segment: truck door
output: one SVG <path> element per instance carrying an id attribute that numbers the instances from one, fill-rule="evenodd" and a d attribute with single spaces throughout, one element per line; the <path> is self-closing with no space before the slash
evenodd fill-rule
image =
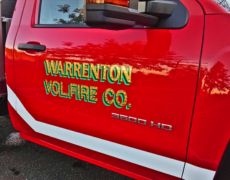
<path id="1" fill-rule="evenodd" d="M 188 11 L 187 20 L 182 27 L 167 26 L 149 28 L 138 26 L 122 30 L 113 30 L 89 27 L 84 22 L 83 0 L 27 0 L 25 6 L 14 47 L 14 63 L 16 83 L 16 92 L 12 92 L 8 86 L 9 94 L 14 94 L 17 101 L 17 112 L 28 125 L 38 134 L 46 135 L 48 143 L 52 143 L 48 137 L 60 140 L 61 148 L 66 148 L 65 143 L 73 144 L 103 155 L 104 159 L 97 156 L 101 162 L 113 159 L 110 164 L 118 166 L 131 172 L 151 178 L 155 177 L 175 177 L 180 178 L 183 170 L 195 97 L 202 41 L 204 21 L 202 9 L 195 0 L 189 1 L 185 0 L 177 1 L 179 7 L 184 7 Z M 29 132 L 22 129 L 22 133 L 32 136 Z M 181 20 L 174 18 L 175 24 Z"/>

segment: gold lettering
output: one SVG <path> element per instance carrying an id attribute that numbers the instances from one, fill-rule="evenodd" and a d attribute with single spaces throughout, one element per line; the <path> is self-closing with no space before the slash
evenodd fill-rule
<path id="1" fill-rule="evenodd" d="M 77 85 L 77 97 L 79 100 L 80 96 L 80 90 L 81 86 L 79 85 Z"/>
<path id="2" fill-rule="evenodd" d="M 54 75 L 56 75 L 57 67 L 58 64 L 52 60 L 50 62 L 47 60 L 46 59 L 45 64 L 46 73 L 48 76 L 51 72 L 52 77 Z"/>
<path id="3" fill-rule="evenodd" d="M 112 65 L 114 66 L 111 66 L 109 73 L 110 79 L 114 82 L 115 82 L 119 79 L 120 75 L 120 68 L 116 65 Z M 116 77 L 113 76 L 113 72 L 114 73 Z M 115 69 L 115 73 L 114 71 Z"/>
<path id="4" fill-rule="evenodd" d="M 59 96 L 61 97 L 65 97 L 65 98 L 69 97 L 69 94 L 68 93 L 64 93 L 63 90 L 63 83 L 61 81 L 60 86 L 60 90 L 61 88 Z"/>
<path id="5" fill-rule="evenodd" d="M 88 91 L 89 93 L 88 88 L 89 90 L 88 86 L 84 85 L 81 85 L 81 99 L 83 99 L 83 96 L 85 101 L 88 101 L 89 98 Z M 86 96 L 84 96 L 84 95 L 85 95 Z"/>
<path id="6" fill-rule="evenodd" d="M 120 80 L 122 83 L 123 81 L 124 76 L 126 81 L 125 82 L 129 84 L 131 83 L 131 77 L 132 71 L 132 67 L 128 67 L 127 69 L 123 66 L 120 67 L 121 71 L 121 75 Z"/>
<path id="7" fill-rule="evenodd" d="M 71 99 L 73 95 L 74 94 L 75 94 L 75 98 L 78 99 L 77 96 L 77 84 L 75 84 L 71 83 L 69 86 L 69 98 Z"/>
<path id="8" fill-rule="evenodd" d="M 104 94 L 104 101 L 109 105 L 110 105 L 114 102 L 114 98 L 112 98 L 110 101 L 108 98 L 108 94 L 113 97 L 114 95 L 115 94 L 114 90 L 109 88 L 109 89 L 106 90 Z"/>
<path id="9" fill-rule="evenodd" d="M 86 71 L 90 70 L 89 69 L 89 64 L 87 63 L 83 63 L 82 66 L 82 71 L 81 78 L 88 78 L 89 74 L 88 73 L 86 74 L 85 75 Z"/>
<path id="10" fill-rule="evenodd" d="M 93 80 L 99 80 L 99 72 L 100 66 L 98 63 L 95 68 L 94 64 L 90 64 L 90 79 L 93 78 L 93 74 L 95 79 Z"/>
<path id="11" fill-rule="evenodd" d="M 47 80 L 44 81 L 44 82 L 46 93 L 47 94 L 48 94 L 52 91 L 51 90 L 52 81 L 49 82 L 49 84 Z"/>
<path id="12" fill-rule="evenodd" d="M 90 86 L 90 92 L 89 101 L 97 102 L 98 100 L 98 98 L 94 97 L 98 94 L 97 93 L 96 91 L 98 90 L 98 87 Z"/>
<path id="13" fill-rule="evenodd" d="M 105 81 L 106 80 L 106 76 L 107 68 L 111 67 L 108 65 L 101 65 L 102 69 L 102 80 Z"/>
<path id="14" fill-rule="evenodd" d="M 72 63 L 70 62 L 65 62 L 65 76 L 68 76 L 70 78 L 72 75 Z"/>
<path id="15" fill-rule="evenodd" d="M 121 90 L 119 90 L 118 92 L 117 90 L 116 97 L 116 104 L 120 107 L 122 107 L 126 105 L 127 101 L 127 95 L 125 91 Z M 120 94 L 122 98 L 122 102 L 119 101 L 119 98 Z"/>
<path id="16" fill-rule="evenodd" d="M 80 75 L 80 64 L 76 62 L 74 62 L 73 65 L 73 77 L 76 77 L 78 79 Z"/>
<path id="17" fill-rule="evenodd" d="M 59 76 L 62 77 L 64 76 L 64 72 L 63 68 L 62 63 L 60 60 L 58 63 L 57 75 L 59 72 Z"/>
<path id="18" fill-rule="evenodd" d="M 57 96 L 58 95 L 60 90 L 60 86 L 58 82 L 57 81 L 53 81 L 52 88 L 51 90 L 53 91 L 51 91 L 54 96 Z M 55 89 L 56 87 L 56 91 Z M 55 88 L 54 89 L 54 87 L 55 87 Z"/>

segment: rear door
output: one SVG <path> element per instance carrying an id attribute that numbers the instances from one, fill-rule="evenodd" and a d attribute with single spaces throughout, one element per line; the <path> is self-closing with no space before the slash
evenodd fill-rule
<path id="1" fill-rule="evenodd" d="M 27 0 L 14 48 L 16 87 L 16 94 L 29 116 L 22 116 L 29 126 L 38 133 L 42 134 L 116 158 L 121 162 L 125 161 L 139 167 L 139 171 L 146 171 L 150 172 L 154 170 L 180 178 L 182 173 L 185 157 L 196 89 L 204 22 L 202 10 L 196 1 L 181 0 L 189 13 L 189 19 L 185 27 L 173 29 L 146 29 L 142 27 L 116 31 L 97 28 L 91 28 L 84 25 L 83 10 L 84 1 L 78 0 Z M 28 44 L 43 45 L 47 49 L 43 52 L 31 50 L 24 51 L 17 49 L 21 43 Z M 29 121 L 29 117 L 36 121 L 36 125 Z"/>

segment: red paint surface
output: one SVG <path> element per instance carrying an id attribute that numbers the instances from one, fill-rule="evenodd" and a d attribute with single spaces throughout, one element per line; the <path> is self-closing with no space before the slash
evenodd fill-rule
<path id="1" fill-rule="evenodd" d="M 210 15 L 206 16 L 204 43 L 202 57 L 200 75 L 195 109 L 189 146 L 188 157 L 187 162 L 205 168 L 213 170 L 217 170 L 218 165 L 230 137 L 230 116 L 229 112 L 230 104 L 230 96 L 229 92 L 230 88 L 230 38 L 229 34 L 230 30 L 230 14 L 226 14 L 224 15 Z"/>
<path id="2" fill-rule="evenodd" d="M 21 20 L 22 14 L 26 0 L 17 0 L 17 2 L 15 8 L 14 13 L 11 24 L 11 27 L 8 33 L 8 34 L 5 47 L 5 64 L 6 78 L 6 82 L 8 86 L 10 86 L 13 91 L 15 91 L 15 79 L 14 66 L 13 55 L 14 51 L 13 48 L 16 37 Z"/>
<path id="3" fill-rule="evenodd" d="M 195 1 L 182 0 L 189 12 L 189 22 L 184 28 L 175 30 L 133 29 L 118 31 L 84 28 L 32 28 L 36 21 L 38 4 L 35 0 L 27 0 L 15 45 L 14 41 L 18 24 L 16 17 L 10 32 L 14 35 L 7 39 L 6 51 L 8 51 L 6 58 L 7 82 L 28 111 L 36 120 L 78 132 L 114 142 L 181 161 L 185 161 L 189 133 L 196 89 L 204 22 L 203 12 L 199 4 Z M 132 177 L 139 179 L 143 177 L 153 179 L 173 179 L 173 177 L 133 164 L 51 138 L 36 133 L 31 129 L 25 123 L 9 105 L 10 113 L 15 128 L 21 132 L 22 137 L 32 141 L 59 151 Z M 86 62 L 95 64 L 122 65 L 133 67 L 132 82 L 129 86 L 116 84 L 111 84 L 107 81 L 103 83 L 93 81 L 55 77 L 46 75 L 44 64 L 44 60 L 56 60 L 82 63 Z M 94 104 L 73 99 L 67 99 L 46 94 L 44 86 L 44 80 L 55 80 L 64 84 L 64 92 L 70 83 L 98 87 L 98 102 Z M 108 107 L 102 103 L 102 94 L 108 88 L 127 91 L 128 101 L 132 105 L 131 110 L 119 109 L 112 105 Z M 32 41 L 47 46 L 46 52 L 36 54 L 17 50 L 18 44 Z M 148 120 L 148 126 L 143 126 L 111 118 L 111 112 Z M 150 121 L 172 125 L 174 131 L 170 132 L 150 127 Z M 22 9 L 22 3 L 18 3 L 16 9 Z M 13 46 L 15 48 L 13 64 Z M 73 152 L 82 152 L 77 154 Z"/>
<path id="4" fill-rule="evenodd" d="M 33 131 L 17 113 L 9 103 L 9 109 L 14 127 L 24 128 L 24 133 L 20 133 L 21 137 L 33 142 L 47 147 L 66 154 L 77 158 L 97 165 L 111 170 L 131 177 L 136 179 L 151 180 L 149 179 L 160 180 L 175 180 L 180 179 L 163 173 L 155 171 L 124 161 L 106 155 L 78 146 L 58 140 L 50 137 L 39 134 Z"/>

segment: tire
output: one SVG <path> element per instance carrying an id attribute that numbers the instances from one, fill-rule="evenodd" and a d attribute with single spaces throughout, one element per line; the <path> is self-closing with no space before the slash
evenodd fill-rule
<path id="1" fill-rule="evenodd" d="M 230 178 L 230 173 L 229 169 L 230 165 L 230 139 L 228 143 L 228 144 L 225 150 L 220 162 L 214 178 L 214 180 L 229 180 Z"/>
<path id="2" fill-rule="evenodd" d="M 7 96 L 3 96 L 5 97 L 0 97 L 0 116 L 4 116 L 8 114 L 7 98 Z"/>

